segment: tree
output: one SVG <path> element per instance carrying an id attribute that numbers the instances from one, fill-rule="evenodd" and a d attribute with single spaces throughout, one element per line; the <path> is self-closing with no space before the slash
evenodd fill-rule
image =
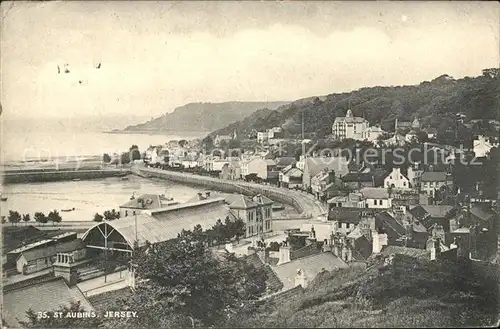
<path id="1" fill-rule="evenodd" d="M 103 218 L 104 218 L 101 214 L 97 213 L 94 216 L 93 221 L 98 222 L 102 222 Z"/>
<path id="2" fill-rule="evenodd" d="M 178 145 L 182 148 L 188 144 L 187 140 L 183 139 L 182 139 L 178 141 Z"/>
<path id="3" fill-rule="evenodd" d="M 127 164 L 131 162 L 132 153 L 126 152 L 125 152 L 121 154 L 120 159 L 121 164 Z"/>
<path id="4" fill-rule="evenodd" d="M 103 215 L 105 220 L 112 220 L 120 218 L 120 213 L 118 212 L 114 209 L 110 210 L 108 210 L 104 211 Z"/>
<path id="5" fill-rule="evenodd" d="M 112 159 L 110 155 L 106 153 L 104 153 L 103 156 L 103 162 L 109 164 L 107 163 L 111 163 Z"/>
<path id="6" fill-rule="evenodd" d="M 29 214 L 24 214 L 22 218 L 23 221 L 25 222 L 29 222 L 31 219 Z"/>
<path id="7" fill-rule="evenodd" d="M 48 219 L 43 212 L 35 212 L 34 214 L 34 218 L 36 222 L 43 223 L 47 223 L 48 221 Z"/>
<path id="8" fill-rule="evenodd" d="M 131 161 L 138 160 L 142 159 L 141 158 L 141 154 L 137 145 L 132 145 L 129 150 L 129 159 L 131 159 Z"/>
<path id="9" fill-rule="evenodd" d="M 69 306 L 61 306 L 56 310 L 47 312 L 47 317 L 39 317 L 37 312 L 35 312 L 31 309 L 26 311 L 27 321 L 20 322 L 21 325 L 26 328 L 42 328 L 40 329 L 49 328 L 97 328 L 102 326 L 102 321 L 100 317 L 88 318 L 64 317 L 69 312 L 80 313 L 91 310 L 85 310 L 81 305 L 80 301 L 75 302 L 71 301 Z M 54 314 L 59 312 L 63 313 L 63 317 L 55 317 Z"/>
<path id="10" fill-rule="evenodd" d="M 9 210 L 9 212 L 8 221 L 12 223 L 12 224 L 17 223 L 21 221 L 21 215 L 16 211 Z"/>
<path id="11" fill-rule="evenodd" d="M 230 253 L 217 259 L 207 246 L 200 238 L 199 232 L 183 231 L 173 244 L 168 242 L 150 246 L 147 253 L 139 251 L 134 258 L 137 263 L 137 275 L 143 280 L 137 285 L 136 292 L 132 297 L 126 301 L 126 308 L 138 312 L 138 317 L 129 319 L 118 326 L 122 328 L 147 327 L 220 327 L 226 322 L 228 318 L 251 300 L 256 300 L 266 290 L 266 273 L 261 269 L 256 269 L 243 259 L 239 259 Z"/>
<path id="12" fill-rule="evenodd" d="M 54 222 L 54 223 L 63 221 L 62 220 L 62 218 L 57 210 L 52 210 L 54 211 L 49 212 L 48 217 L 47 215 L 48 220 Z"/>

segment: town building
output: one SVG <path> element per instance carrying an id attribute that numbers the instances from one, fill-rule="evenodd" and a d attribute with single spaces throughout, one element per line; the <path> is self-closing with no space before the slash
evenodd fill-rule
<path id="1" fill-rule="evenodd" d="M 81 307 L 87 312 L 93 312 L 94 309 L 82 292 L 73 282 L 68 281 L 58 273 L 52 273 L 30 280 L 11 285 L 3 285 L 2 318 L 3 326 L 7 328 L 21 328 L 24 326 L 19 322 L 29 322 L 26 311 L 30 309 L 37 314 L 41 312 L 53 311 L 58 309 L 62 306 L 69 307 L 71 302 L 79 302 Z"/>
<path id="2" fill-rule="evenodd" d="M 311 178 L 311 191 L 315 196 L 319 200 L 325 201 L 332 197 L 338 190 L 341 185 L 341 181 L 335 176 L 335 171 L 333 170 L 324 169 Z"/>
<path id="3" fill-rule="evenodd" d="M 359 190 L 362 196 L 365 201 L 365 208 L 372 208 L 387 209 L 392 207 L 392 197 L 387 189 L 388 188 L 378 188 L 366 187 Z"/>
<path id="4" fill-rule="evenodd" d="M 260 178 L 265 180 L 269 178 L 269 173 L 275 170 L 276 164 L 274 160 L 261 158 L 262 157 L 256 157 L 246 160 L 242 160 L 240 165 L 241 167 L 241 174 L 244 179 L 246 175 L 255 174 Z M 276 174 L 276 178 L 279 176 Z"/>
<path id="5" fill-rule="evenodd" d="M 50 244 L 43 248 L 34 249 L 21 252 L 16 261 L 16 268 L 18 272 L 26 275 L 41 271 L 52 267 L 57 253 L 70 253 L 75 262 L 81 260 L 86 257 L 86 251 L 85 246 L 79 238 L 75 240 L 66 242 Z"/>
<path id="6" fill-rule="evenodd" d="M 406 132 L 405 138 L 406 142 L 408 142 L 409 143 L 418 141 L 418 134 L 417 130 L 413 129 L 411 129 L 407 134 Z"/>
<path id="7" fill-rule="evenodd" d="M 367 127 L 362 131 L 361 138 L 363 140 L 374 143 L 377 143 L 380 136 L 381 136 L 385 133 L 380 126 L 376 125 L 376 126 Z"/>
<path id="8" fill-rule="evenodd" d="M 335 118 L 332 128 L 332 133 L 334 138 L 341 140 L 345 139 L 349 139 L 364 140 L 363 133 L 369 126 L 368 121 L 363 118 L 359 117 L 354 117 L 352 111 L 348 110 L 345 117 L 339 117 Z"/>
<path id="9" fill-rule="evenodd" d="M 352 190 L 356 190 L 361 188 L 364 187 L 375 187 L 375 185 L 374 176 L 370 173 L 350 172 L 341 178 L 343 185 Z"/>
<path id="10" fill-rule="evenodd" d="M 292 188 L 298 188 L 302 186 L 302 179 L 303 171 L 298 168 L 291 166 L 289 166 L 285 168 L 279 173 L 279 185 L 282 187 L 294 189 Z"/>
<path id="11" fill-rule="evenodd" d="M 214 139 L 214 145 L 217 146 L 221 146 L 221 145 L 223 142 L 228 143 L 232 140 L 236 138 L 236 132 L 232 132 L 234 133 L 231 135 L 219 135 L 218 133 Z"/>
<path id="12" fill-rule="evenodd" d="M 427 138 L 429 139 L 433 139 L 437 137 L 437 129 L 432 127 L 428 127 L 423 129 L 423 131 L 427 134 Z"/>
<path id="13" fill-rule="evenodd" d="M 451 176 L 445 172 L 429 171 L 425 171 L 421 177 L 421 183 L 420 188 L 421 192 L 430 196 L 434 197 L 437 191 L 443 187 L 448 187 L 452 186 Z"/>
<path id="14" fill-rule="evenodd" d="M 166 241 L 177 238 L 179 232 L 183 230 L 192 230 L 195 226 L 199 225 L 205 230 L 211 228 L 219 219 L 223 221 L 227 218 L 234 221 L 236 217 L 226 203 L 224 198 L 219 197 L 215 198 L 203 199 L 169 206 L 157 209 L 150 209 L 134 216 L 130 216 L 117 220 L 98 223 L 87 230 L 82 237 L 83 242 L 87 244 L 87 248 L 98 250 L 103 250 L 107 244 L 107 249 L 124 252 L 131 253 L 135 246 L 141 247 L 145 245 L 147 241 L 152 244 Z"/>
<path id="15" fill-rule="evenodd" d="M 376 214 L 375 217 L 376 226 L 378 231 L 382 231 L 386 233 L 388 238 L 388 245 L 410 247 L 414 248 L 425 249 L 427 241 L 429 235 L 426 228 L 418 221 L 409 221 L 404 218 L 399 218 L 388 211 L 384 211 Z"/>
<path id="16" fill-rule="evenodd" d="M 268 141 L 279 137 L 283 137 L 282 134 L 283 131 L 281 127 L 274 127 L 272 128 L 262 132 L 257 132 L 257 141 L 262 144 L 263 143 Z"/>
<path id="17" fill-rule="evenodd" d="M 145 194 L 138 197 L 132 196 L 130 201 L 124 204 L 119 207 L 120 211 L 120 218 L 138 215 L 150 210 L 155 209 L 166 207 L 172 205 L 173 201 L 174 200 L 168 199 L 163 195 L 149 194 Z"/>
<path id="18" fill-rule="evenodd" d="M 322 171 L 327 170 L 334 171 L 336 176 L 340 178 L 349 172 L 347 159 L 343 157 L 306 157 L 303 172 L 303 181 L 302 185 L 305 190 L 310 189 L 312 182 L 312 178 Z"/>
<path id="19" fill-rule="evenodd" d="M 384 180 L 384 187 L 390 188 L 404 189 L 408 189 L 411 187 L 410 180 L 402 173 L 400 168 L 393 168 L 392 173 L 389 174 Z"/>
<path id="20" fill-rule="evenodd" d="M 407 174 L 406 176 L 408 179 L 411 187 L 415 189 L 419 189 L 421 177 L 424 171 L 421 167 L 420 163 L 416 162 L 409 166 L 407 170 Z"/>
<path id="21" fill-rule="evenodd" d="M 490 152 L 492 148 L 498 148 L 500 144 L 499 144 L 498 140 L 484 136 L 480 135 L 473 142 L 473 150 L 475 154 L 476 157 L 485 157 Z"/>
<path id="22" fill-rule="evenodd" d="M 224 165 L 221 170 L 220 177 L 221 179 L 230 180 L 238 180 L 242 178 L 241 168 L 240 163 L 239 161 L 231 161 L 228 163 L 224 164 Z"/>

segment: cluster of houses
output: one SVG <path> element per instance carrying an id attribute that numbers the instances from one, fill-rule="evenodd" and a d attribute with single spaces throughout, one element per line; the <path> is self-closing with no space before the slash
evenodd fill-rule
<path id="1" fill-rule="evenodd" d="M 371 142 L 378 145 L 383 137 L 387 134 L 379 125 L 370 126 L 369 122 L 365 119 L 361 117 L 355 117 L 350 109 L 348 110 L 345 117 L 337 117 L 332 126 L 332 134 L 333 138 L 338 140 L 351 139 Z M 393 136 L 383 139 L 384 145 L 395 145 L 400 146 L 418 140 L 419 133 L 422 133 L 426 135 L 428 139 L 434 139 L 437 135 L 437 129 L 430 127 L 423 128 L 417 116 L 413 121 L 398 121 L 396 118 Z"/>

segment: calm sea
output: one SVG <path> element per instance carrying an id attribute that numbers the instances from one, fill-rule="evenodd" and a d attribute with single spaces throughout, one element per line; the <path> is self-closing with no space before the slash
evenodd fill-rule
<path id="1" fill-rule="evenodd" d="M 59 211 L 64 221 L 85 221 L 92 220 L 96 212 L 101 213 L 106 210 L 114 209 L 118 210 L 119 206 L 129 201 L 130 196 L 135 192 L 136 196 L 147 193 L 156 194 L 164 194 L 169 197 L 173 197 L 176 202 L 185 202 L 197 196 L 198 189 L 165 181 L 145 178 L 129 175 L 127 181 L 116 177 L 97 180 L 19 184 L 3 186 L 3 194 L 8 197 L 7 201 L 1 202 L 0 207 L 2 216 L 7 216 L 10 209 L 24 214 L 29 213 L 32 219 L 34 212 L 42 211 L 46 214 L 50 211 L 55 209 Z M 61 209 L 72 209 L 76 210 L 69 212 L 61 212 Z"/>

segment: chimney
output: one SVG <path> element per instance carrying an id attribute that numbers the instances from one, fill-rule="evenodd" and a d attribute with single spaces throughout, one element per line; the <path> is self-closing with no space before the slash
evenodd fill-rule
<path id="1" fill-rule="evenodd" d="M 405 234 L 407 238 L 405 241 L 405 245 L 407 248 L 408 244 L 408 241 L 411 241 L 413 237 L 413 229 L 412 225 L 408 224 L 406 225 L 405 226 Z"/>
<path id="2" fill-rule="evenodd" d="M 303 287 L 301 288 L 306 288 L 308 284 L 308 279 L 306 274 L 304 270 L 300 269 L 298 269 L 297 272 L 295 279 L 295 286 L 301 285 Z"/>
<path id="3" fill-rule="evenodd" d="M 431 251 L 430 260 L 435 260 L 440 257 L 439 256 L 441 251 L 440 243 L 440 239 L 439 238 L 435 239 L 432 239 L 431 244 L 431 246 L 430 253 Z"/>
<path id="4" fill-rule="evenodd" d="M 56 256 L 56 260 L 53 266 L 54 274 L 56 277 L 60 277 L 64 278 L 67 283 L 69 287 L 76 285 L 78 276 L 77 270 L 73 265 L 74 261 L 72 253 L 57 253 Z"/>
<path id="5" fill-rule="evenodd" d="M 265 265 L 269 263 L 269 253 L 270 253 L 268 248 L 259 248 L 257 252 L 257 253 L 259 257 Z"/>
<path id="6" fill-rule="evenodd" d="M 288 263 L 292 260 L 290 258 L 291 248 L 288 246 L 281 246 L 279 250 L 279 260 L 277 264 L 278 265 Z"/>
<path id="7" fill-rule="evenodd" d="M 383 233 L 381 234 L 376 231 L 373 231 L 372 234 L 373 238 L 372 245 L 372 252 L 375 254 L 379 254 L 382 248 L 382 247 L 388 244 L 387 238 L 387 234 Z"/>
<path id="8" fill-rule="evenodd" d="M 329 170 L 329 175 L 328 179 L 329 183 L 331 183 L 335 182 L 335 172 L 336 171 L 332 170 L 330 172 Z"/>

